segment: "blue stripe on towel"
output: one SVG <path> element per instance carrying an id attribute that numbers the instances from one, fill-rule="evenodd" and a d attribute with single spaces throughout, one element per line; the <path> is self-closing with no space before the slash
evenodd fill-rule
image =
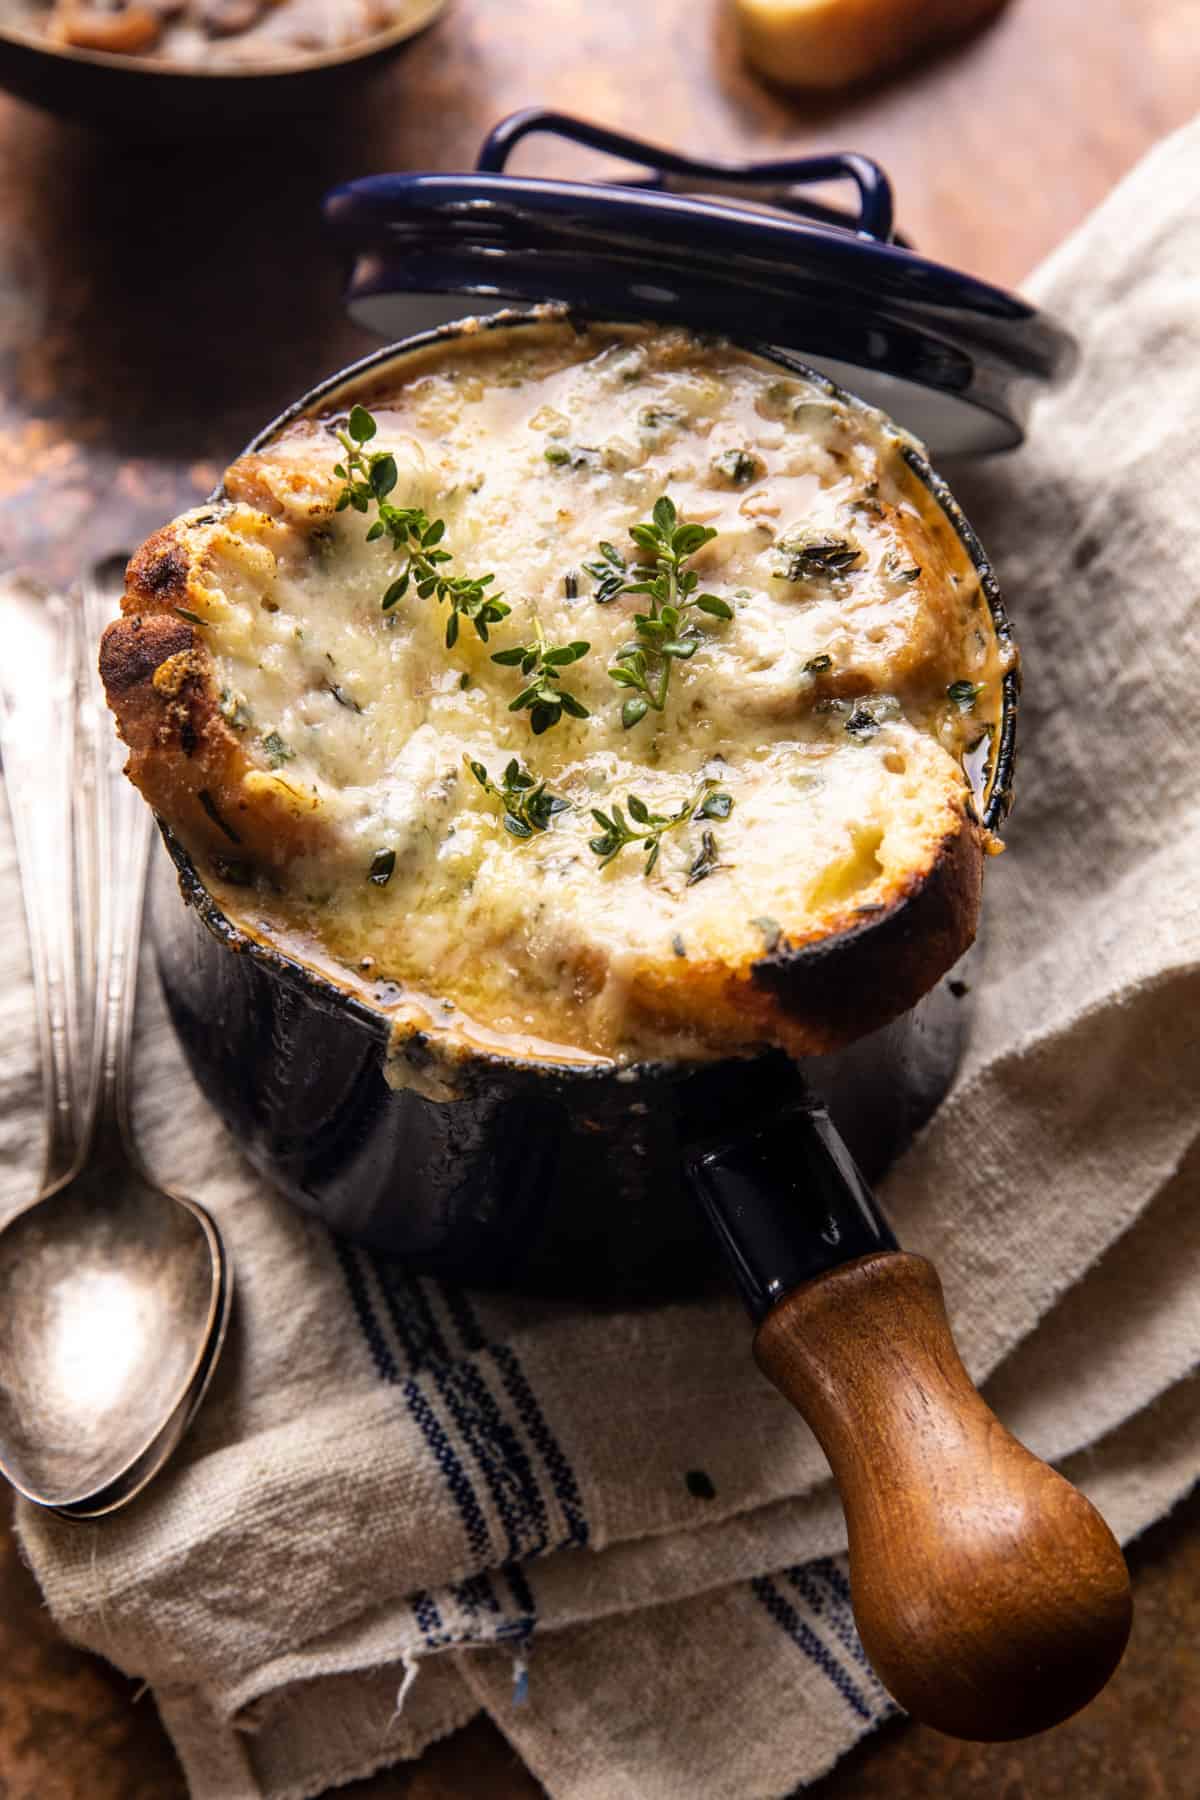
<path id="1" fill-rule="evenodd" d="M 504 1418 L 474 1359 L 451 1360 L 422 1283 L 396 1274 L 395 1268 L 386 1268 L 381 1284 L 392 1325 L 414 1358 L 435 1354 L 425 1365 L 461 1439 L 474 1456 L 505 1532 L 507 1561 L 542 1553 L 548 1544 L 549 1524 L 545 1504 L 528 1456 L 514 1427 Z"/>
<path id="2" fill-rule="evenodd" d="M 544 1464 L 567 1530 L 567 1537 L 553 1547 L 583 1547 L 588 1543 L 589 1529 L 579 1488 L 570 1464 L 549 1425 L 514 1351 L 508 1344 L 487 1341 L 468 1298 L 460 1289 L 441 1283 L 443 1299 L 467 1349 L 474 1352 L 487 1351 L 497 1366 L 502 1386 Z"/>
<path id="3" fill-rule="evenodd" d="M 588 1543 L 589 1530 L 580 1492 L 571 1466 L 549 1426 L 515 1354 L 509 1345 L 494 1343 L 487 1348 L 496 1364 L 505 1390 L 543 1461 L 567 1529 L 567 1537 L 557 1547 L 582 1547 Z"/>
<path id="4" fill-rule="evenodd" d="M 479 1468 L 506 1536 L 506 1558 L 501 1570 L 512 1598 L 514 1614 L 499 1603 L 486 1571 L 440 1593 L 463 1617 L 463 1629 L 452 1628 L 432 1594 L 423 1591 L 411 1597 L 414 1617 L 429 1650 L 463 1642 L 526 1641 L 536 1628 L 536 1602 L 519 1560 L 557 1547 L 586 1545 L 589 1531 L 576 1478 L 510 1345 L 487 1342 L 474 1309 L 463 1290 L 410 1277 L 402 1264 L 334 1242 L 357 1320 L 380 1378 L 402 1388 L 408 1408 L 444 1476 L 461 1517 L 471 1552 L 485 1564 L 492 1544 L 479 1494 L 460 1455 L 465 1445 Z M 551 1543 L 547 1503 L 518 1430 L 502 1414 L 480 1359 L 483 1351 L 495 1365 L 504 1394 L 543 1465 L 567 1534 Z M 457 1443 L 443 1429 L 427 1395 L 413 1377 L 419 1373 L 431 1382 L 451 1422 Z M 449 1347 L 428 1289 L 438 1295 L 467 1356 Z M 367 1269 L 374 1273 L 386 1312 L 379 1314 Z M 397 1350 L 409 1367 L 404 1374 Z"/>
<path id="5" fill-rule="evenodd" d="M 469 1548 L 474 1556 L 482 1560 L 486 1557 L 490 1544 L 490 1534 L 486 1519 L 471 1481 L 449 1438 L 437 1419 L 427 1397 L 417 1382 L 409 1378 L 402 1383 L 402 1390 L 411 1415 L 420 1428 L 433 1455 L 446 1480 L 447 1486 L 460 1512 Z"/>
<path id="6" fill-rule="evenodd" d="M 343 1274 L 355 1314 L 380 1378 L 389 1384 L 400 1381 L 399 1369 L 371 1305 L 367 1287 L 352 1247 L 342 1239 L 334 1237 L 332 1241 L 334 1252 Z"/>
<path id="7" fill-rule="evenodd" d="M 418 1384 L 410 1378 L 403 1379 L 375 1312 L 354 1249 L 334 1238 L 335 1251 L 349 1290 L 352 1305 L 380 1376 L 388 1384 L 400 1384 L 407 1406 L 445 1479 L 460 1514 L 470 1550 L 481 1559 L 486 1555 L 490 1538 L 487 1523 L 467 1473 Z"/>
<path id="8" fill-rule="evenodd" d="M 394 1327 L 404 1346 L 413 1374 L 449 1362 L 450 1353 L 440 1326 L 419 1281 L 398 1264 L 386 1258 L 369 1256 Z"/>
<path id="9" fill-rule="evenodd" d="M 750 1582 L 752 1592 L 771 1618 L 823 1673 L 845 1701 L 863 1721 L 874 1722 L 875 1714 L 856 1683 L 837 1659 L 769 1578 L 760 1576 Z"/>
<path id="10" fill-rule="evenodd" d="M 849 1581 L 845 1573 L 833 1558 L 820 1558 L 815 1560 L 806 1566 L 811 1572 L 820 1576 L 846 1608 L 850 1608 L 852 1603 L 852 1595 Z"/>
<path id="11" fill-rule="evenodd" d="M 848 1604 L 849 1592 L 847 1587 L 845 1603 L 828 1576 L 824 1562 L 816 1561 L 810 1564 L 793 1566 L 784 1572 L 788 1580 L 816 1617 L 825 1620 L 830 1631 L 854 1660 L 877 1681 L 866 1657 Z"/>
<path id="12" fill-rule="evenodd" d="M 442 1620 L 435 1601 L 427 1591 L 422 1590 L 409 1595 L 409 1603 L 428 1649 L 442 1648 L 447 1640 L 442 1627 Z"/>
<path id="13" fill-rule="evenodd" d="M 834 1558 L 822 1558 L 808 1565 L 811 1573 L 818 1575 L 830 1588 L 834 1601 L 854 1646 L 854 1654 L 867 1673 L 872 1691 L 878 1695 L 880 1705 L 877 1716 L 881 1720 L 902 1713 L 902 1709 L 878 1675 L 865 1652 L 853 1613 L 851 1587 L 845 1571 Z"/>
<path id="14" fill-rule="evenodd" d="M 438 1287 L 448 1312 L 458 1332 L 462 1345 L 468 1352 L 476 1353 L 485 1347 L 486 1340 L 476 1314 L 463 1290 L 447 1282 L 438 1282 Z"/>
<path id="15" fill-rule="evenodd" d="M 485 1573 L 475 1575 L 454 1586 L 452 1591 L 457 1602 L 469 1616 L 478 1617 L 485 1613 L 499 1617 L 500 1608 L 489 1576 Z"/>

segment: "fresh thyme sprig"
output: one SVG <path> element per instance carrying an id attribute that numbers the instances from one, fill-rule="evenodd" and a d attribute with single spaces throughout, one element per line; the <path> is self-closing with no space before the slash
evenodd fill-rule
<path id="1" fill-rule="evenodd" d="M 523 677 L 533 677 L 510 704 L 509 711 L 529 710 L 533 735 L 540 735 L 558 723 L 564 711 L 574 718 L 584 719 L 590 716 L 589 709 L 572 693 L 561 686 L 561 669 L 585 656 L 591 648 L 590 643 L 577 640 L 561 647 L 548 644 L 539 620 L 534 618 L 534 639 L 531 643 L 513 646 L 492 654 L 491 662 L 506 666 L 520 666 Z"/>
<path id="2" fill-rule="evenodd" d="M 694 819 L 726 819 L 732 811 L 733 801 L 728 792 L 714 791 L 715 783 L 707 780 L 673 815 L 654 814 L 636 794 L 631 793 L 626 797 L 630 820 L 626 819 L 621 807 L 614 803 L 609 814 L 594 808 L 591 815 L 601 827 L 601 834 L 589 841 L 589 847 L 600 859 L 600 869 L 606 868 L 628 845 L 639 843 L 648 847 L 643 875 L 650 876 L 658 860 L 663 834 Z M 689 872 L 688 885 L 704 876 L 695 872 L 705 863 L 703 874 L 711 873 L 716 866 L 716 849 L 711 832 L 703 833 L 702 851 Z"/>
<path id="3" fill-rule="evenodd" d="M 547 791 L 545 780 L 539 780 L 514 758 L 506 766 L 499 786 L 492 782 L 484 765 L 464 755 L 464 761 L 478 783 L 490 797 L 499 802 L 502 808 L 504 829 L 513 837 L 524 840 L 548 829 L 555 815 L 570 808 L 568 800 Z"/>
<path id="4" fill-rule="evenodd" d="M 335 511 L 351 508 L 365 515 L 374 507 L 378 516 L 367 532 L 368 542 L 388 536 L 395 550 L 404 557 L 403 567 L 382 596 L 382 610 L 389 611 L 414 587 L 421 600 L 436 596 L 439 603 L 450 603 L 444 638 L 448 649 L 456 643 L 462 618 L 470 621 L 480 639 L 487 642 L 490 626 L 508 615 L 511 609 L 498 594 L 487 593 L 495 575 L 450 576 L 444 567 L 454 559 L 444 547 L 445 521 L 431 520 L 422 508 L 397 508 L 388 498 L 398 482 L 398 471 L 394 456 L 388 451 L 366 452 L 363 447 L 377 434 L 377 422 L 364 406 L 353 406 L 345 430 L 336 432 L 345 452 L 345 460 L 336 464 L 333 471 L 345 484 L 337 499 Z"/>
<path id="5" fill-rule="evenodd" d="M 622 724 L 628 731 L 651 711 L 664 712 L 674 662 L 692 658 L 701 640 L 695 623 L 684 623 L 685 613 L 692 608 L 723 621 L 734 617 L 729 603 L 710 593 L 697 593 L 699 575 L 684 564 L 718 533 L 697 523 L 680 523 L 675 505 L 666 495 L 655 501 L 651 520 L 634 525 L 629 532 L 636 546 L 653 557 L 654 575 L 647 575 L 645 561 L 630 567 L 612 543 L 601 541 L 598 560 L 583 565 L 597 582 L 593 597 L 603 605 L 625 592 L 650 596 L 650 612 L 635 614 L 635 640 L 618 650 L 608 673 L 617 685 L 633 690 L 622 706 Z"/>

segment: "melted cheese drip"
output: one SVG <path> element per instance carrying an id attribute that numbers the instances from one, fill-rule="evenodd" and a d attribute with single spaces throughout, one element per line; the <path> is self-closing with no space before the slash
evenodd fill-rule
<path id="1" fill-rule="evenodd" d="M 779 933 L 799 941 L 851 911 L 867 917 L 957 819 L 969 792 L 960 759 L 997 726 L 1003 658 L 976 575 L 956 536 L 876 416 L 740 351 L 668 331 L 558 328 L 453 341 L 363 395 L 401 472 L 392 500 L 445 520 L 452 572 L 489 573 L 513 610 L 484 645 L 466 622 L 454 649 L 445 649 L 446 608 L 412 593 L 386 614 L 380 600 L 396 568 L 389 545 L 365 541 L 369 518 L 331 510 L 340 450 L 328 419 L 303 420 L 231 473 L 229 491 L 242 502 L 211 534 L 203 601 L 226 714 L 256 762 L 249 784 L 281 784 L 313 814 L 311 849 L 291 865 L 285 893 L 260 888 L 254 914 L 264 935 L 300 931 L 338 963 L 437 996 L 436 1019 L 471 1018 L 492 1038 L 538 1037 L 617 1061 L 707 1047 L 703 1020 L 683 1021 L 645 991 L 698 965 L 745 966 Z M 620 688 L 607 676 L 644 597 L 597 605 L 585 564 L 603 538 L 632 553 L 629 529 L 667 492 L 683 518 L 717 529 L 691 565 L 735 613 L 729 623 L 694 615 L 703 640 L 692 660 L 675 663 L 665 713 L 623 730 Z M 527 711 L 509 711 L 523 677 L 490 661 L 491 651 L 532 638 L 535 618 L 551 642 L 589 641 L 591 654 L 564 671 L 564 683 L 591 712 L 534 738 Z M 668 831 L 650 877 L 636 846 L 599 869 L 592 812 L 639 796 L 653 813 L 673 814 L 710 779 L 734 800 L 730 817 Z M 570 804 L 547 831 L 518 843 L 464 765 L 464 754 L 484 764 L 494 780 L 518 756 Z M 844 576 L 787 579 L 778 541 L 801 528 L 849 536 L 862 554 Z M 295 525 L 289 552 L 268 551 L 246 522 L 248 501 Z M 967 714 L 946 697 L 954 681 L 984 684 Z M 689 883 L 710 829 L 719 867 Z M 368 878 L 382 851 L 396 858 L 386 886 Z"/>

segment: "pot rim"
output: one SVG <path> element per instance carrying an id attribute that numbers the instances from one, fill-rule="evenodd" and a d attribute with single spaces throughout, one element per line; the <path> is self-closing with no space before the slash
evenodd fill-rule
<path id="1" fill-rule="evenodd" d="M 181 893 L 208 931 L 227 949 L 245 955 L 270 974 L 355 1018 L 386 1044 L 394 1043 L 394 1024 L 382 1001 L 375 1005 L 321 971 L 245 931 L 228 917 L 208 888 L 186 849 L 165 820 L 155 815 L 163 841 L 178 874 Z M 290 404 L 251 439 L 240 455 L 254 454 L 273 441 L 293 422 L 318 410 L 342 389 L 360 385 L 384 366 L 443 343 L 488 331 L 564 325 L 628 324 L 637 322 L 597 316 L 558 303 L 503 311 L 481 317 L 467 315 L 381 347 L 324 378 Z M 831 399 L 872 416 L 949 520 L 977 574 L 999 643 L 1012 644 L 1013 634 L 999 586 L 982 544 L 944 479 L 932 468 L 921 446 L 889 417 L 784 349 L 752 339 L 729 338 L 733 346 L 813 383 Z M 420 1063 L 423 1050 L 429 1059 L 565 1080 L 616 1079 L 631 1083 L 675 1073 L 683 1075 L 696 1065 L 692 1061 L 663 1059 L 631 1063 L 555 1061 L 506 1055 L 483 1046 L 465 1045 L 456 1054 L 418 1028 L 404 1035 L 406 1054 Z M 1002 676 L 1000 733 L 980 822 L 986 830 L 1001 825 L 1011 808 L 1020 672 L 1016 663 Z M 754 968 L 805 955 L 806 946 L 795 952 L 764 955 Z M 876 929 L 889 915 L 838 934 L 840 941 Z M 227 500 L 223 481 L 211 492 L 207 504 Z M 767 1046 L 750 1056 L 772 1053 Z"/>

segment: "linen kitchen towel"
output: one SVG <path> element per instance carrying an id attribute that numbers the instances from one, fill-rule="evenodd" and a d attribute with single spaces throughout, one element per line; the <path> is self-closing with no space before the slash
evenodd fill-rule
<path id="1" fill-rule="evenodd" d="M 556 1800 L 774 1800 L 815 1777 L 890 1708 L 857 1643 L 848 1606 L 841 1516 L 816 1442 L 750 1363 L 748 1323 L 733 1299 L 634 1311 L 594 1310 L 458 1291 L 334 1240 L 264 1190 L 190 1084 L 148 978 L 141 1009 L 138 1129 L 154 1167 L 210 1204 L 230 1240 L 239 1285 L 230 1345 L 202 1414 L 175 1464 L 127 1513 L 85 1526 L 22 1508 L 22 1541 L 63 1631 L 151 1683 L 198 1800 L 297 1800 L 406 1756 L 485 1707 Z M 996 561 L 1025 652 L 1019 803 L 1005 856 L 988 868 L 988 965 L 967 1060 L 949 1100 L 883 1188 L 901 1240 L 938 1263 L 966 1361 L 1012 1428 L 1076 1479 L 1126 1540 L 1168 1510 L 1200 1473 L 1200 906 L 1200 806 L 1192 750 L 1200 664 L 1194 531 L 1200 405 L 1200 126 L 1166 141 L 1029 283 L 1029 292 L 1076 330 L 1084 352 L 1075 380 L 1040 406 L 1025 450 L 953 478 Z M 31 1175 L 37 1088 L 25 971 L 11 932 L 0 947 L 5 1197 L 14 1201 Z M 6 847 L 0 881 L 13 917 L 16 881 Z"/>

